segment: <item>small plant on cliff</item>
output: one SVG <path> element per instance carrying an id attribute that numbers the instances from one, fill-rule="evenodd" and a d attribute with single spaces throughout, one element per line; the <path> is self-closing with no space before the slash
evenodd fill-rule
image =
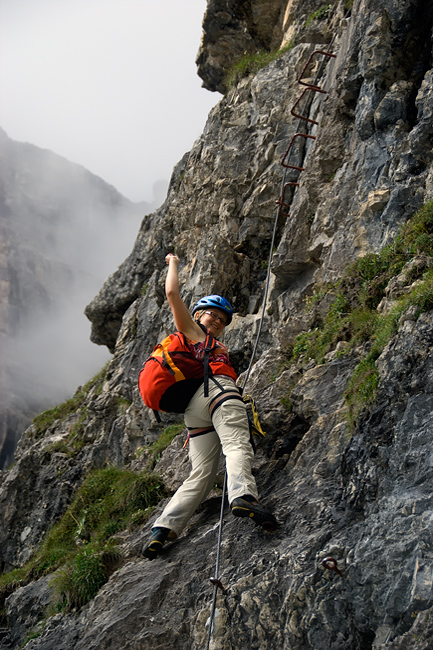
<path id="1" fill-rule="evenodd" d="M 227 74 L 225 80 L 225 86 L 227 90 L 229 90 L 244 78 L 250 75 L 255 75 L 264 67 L 280 57 L 285 53 L 293 48 L 293 42 L 290 42 L 280 49 L 272 51 L 261 50 L 254 53 L 245 54 L 232 65 Z"/>
<path id="2" fill-rule="evenodd" d="M 95 597 L 101 587 L 106 583 L 110 573 L 110 563 L 105 558 L 110 557 L 108 551 L 102 551 L 87 546 L 84 550 L 78 552 L 72 560 L 62 567 L 53 580 L 52 585 L 57 593 L 58 600 L 57 609 L 69 609 L 82 607 Z M 116 564 L 119 558 L 119 554 L 113 551 L 111 555 L 111 564 Z"/>
<path id="3" fill-rule="evenodd" d="M 306 22 L 306 26 L 309 26 L 313 20 L 323 20 L 327 18 L 332 10 L 332 4 L 327 4 L 329 5 L 324 5 L 314 12 L 308 17 Z"/>
<path id="4" fill-rule="evenodd" d="M 155 463 L 159 460 L 163 450 L 167 448 L 174 439 L 185 427 L 184 423 L 179 423 L 168 426 L 164 429 L 162 433 L 150 448 L 150 467 L 153 467 Z"/>
<path id="5" fill-rule="evenodd" d="M 157 462 L 160 458 L 162 453 L 171 443 L 174 439 L 185 427 L 184 423 L 176 423 L 165 428 L 159 436 L 158 439 L 149 446 L 141 448 L 137 450 L 137 457 L 141 457 L 145 453 L 148 459 L 147 466 L 148 470 L 152 470 Z"/>

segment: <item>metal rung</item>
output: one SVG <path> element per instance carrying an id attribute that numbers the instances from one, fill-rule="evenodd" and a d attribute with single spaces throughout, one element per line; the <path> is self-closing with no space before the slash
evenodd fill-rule
<path id="1" fill-rule="evenodd" d="M 297 106 L 302 100 L 307 92 L 314 92 L 314 89 L 308 87 L 304 89 L 304 90 L 298 99 L 295 103 L 291 110 L 291 114 L 295 117 L 305 121 L 314 125 L 319 125 L 318 121 L 312 119 L 299 114 L 294 111 Z"/>
<path id="2" fill-rule="evenodd" d="M 298 79 L 298 83 L 302 85 L 306 86 L 310 89 L 322 93 L 328 93 L 316 85 L 308 83 L 302 80 L 305 73 L 314 56 L 319 54 L 325 56 L 335 58 L 337 55 L 321 50 L 316 50 L 311 53 Z"/>
<path id="3" fill-rule="evenodd" d="M 288 182 L 283 185 L 282 193 L 280 197 L 276 202 L 279 206 L 279 215 L 285 217 L 289 216 L 289 210 L 288 210 L 291 206 L 285 199 L 286 191 L 288 187 L 299 186 L 299 182 Z M 287 212 L 283 212 L 283 208 L 287 208 Z"/>
<path id="4" fill-rule="evenodd" d="M 297 112 L 297 108 L 308 91 L 313 92 L 318 92 L 324 94 L 328 93 L 316 84 L 309 83 L 303 79 L 310 64 L 313 58 L 318 55 L 335 58 L 335 54 L 321 50 L 315 50 L 310 55 L 301 72 L 297 80 L 299 84 L 305 86 L 305 88 L 300 96 L 291 109 L 291 114 L 295 117 L 309 124 L 316 125 L 320 124 L 315 120 Z M 315 140 L 316 136 L 305 133 L 296 132 L 293 136 L 283 157 L 280 164 L 285 168 L 301 172 L 306 169 L 301 166 L 288 163 L 289 156 L 296 137 L 300 137 Z M 286 192 L 288 187 L 294 187 L 299 186 L 299 182 L 288 182 L 283 185 L 282 194 L 276 202 L 279 207 L 278 212 L 279 216 L 288 217 L 291 205 L 286 199 Z"/>
<path id="5" fill-rule="evenodd" d="M 315 140 L 316 136 L 308 134 L 298 132 L 293 135 L 288 147 L 280 163 L 283 167 L 288 168 L 294 169 L 300 171 L 304 171 L 305 168 L 289 164 L 285 162 L 289 154 L 294 141 L 298 137 L 302 137 Z"/>

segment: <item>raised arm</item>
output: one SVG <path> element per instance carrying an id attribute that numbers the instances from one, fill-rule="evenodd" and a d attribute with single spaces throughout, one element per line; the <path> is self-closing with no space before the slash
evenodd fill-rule
<path id="1" fill-rule="evenodd" d="M 180 260 L 176 255 L 169 253 L 165 259 L 168 266 L 168 270 L 165 283 L 165 288 L 166 296 L 172 312 L 176 328 L 189 338 L 196 341 L 205 340 L 205 334 L 199 326 L 193 319 L 180 295 L 179 289 L 178 266 Z"/>

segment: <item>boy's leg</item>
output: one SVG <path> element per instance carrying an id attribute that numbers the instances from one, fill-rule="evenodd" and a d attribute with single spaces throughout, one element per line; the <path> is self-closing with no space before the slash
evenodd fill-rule
<path id="1" fill-rule="evenodd" d="M 193 467 L 189 477 L 176 492 L 154 525 L 154 529 L 159 528 L 179 534 L 197 508 L 212 488 L 217 472 L 221 446 L 225 455 L 228 481 L 228 496 L 231 506 L 236 498 L 240 503 L 232 510 L 234 515 L 252 517 L 261 524 L 262 514 L 270 515 L 257 503 L 257 507 L 249 504 L 257 501 L 258 495 L 256 484 L 251 471 L 251 466 L 254 453 L 250 440 L 249 424 L 245 404 L 237 397 L 239 393 L 233 381 L 226 377 L 218 376 L 219 386 L 211 380 L 209 387 L 209 397 L 204 397 L 203 385 L 196 391 L 185 412 L 185 423 L 189 429 L 202 427 L 209 428 L 213 423 L 214 429 L 204 434 L 190 437 L 190 459 Z M 222 389 L 231 392 L 233 396 L 225 401 L 220 399 Z M 248 497 L 246 503 L 241 497 Z"/>
<path id="2" fill-rule="evenodd" d="M 155 522 L 154 527 L 161 527 L 169 529 L 178 536 L 194 512 L 213 487 L 218 467 L 221 447 L 217 433 L 213 430 L 204 434 L 190 437 L 189 444 L 189 455 L 192 466 L 190 475 L 174 494 L 161 515 Z"/>
<path id="3" fill-rule="evenodd" d="M 250 439 L 249 424 L 245 405 L 230 388 L 230 380 L 226 380 L 223 387 L 225 393 L 218 395 L 211 403 L 210 408 L 213 423 L 221 442 L 226 459 L 229 503 L 233 514 L 238 517 L 247 517 L 270 532 L 278 528 L 278 523 L 274 515 L 258 503 L 258 494 L 255 480 L 252 474 L 251 467 L 254 454 Z"/>
<path id="4" fill-rule="evenodd" d="M 185 422 L 188 427 L 199 427 L 214 426 L 222 446 L 223 452 L 226 458 L 226 465 L 228 480 L 228 496 L 230 504 L 236 497 L 247 495 L 257 498 L 258 494 L 256 484 L 251 471 L 251 466 L 254 454 L 250 439 L 249 424 L 245 405 L 233 380 L 223 375 L 210 378 L 209 387 L 209 395 L 205 398 L 203 387 L 198 389 L 189 404 L 185 414 Z"/>
<path id="5" fill-rule="evenodd" d="M 228 498 L 230 504 L 236 498 L 246 495 L 250 495 L 256 499 L 258 498 L 257 486 L 251 470 L 254 453 L 250 440 L 250 431 L 245 404 L 235 397 L 219 403 L 212 411 L 212 421 L 221 443 L 226 460 L 226 465 L 228 481 Z M 230 380 L 221 383 L 227 390 L 230 386 Z"/>

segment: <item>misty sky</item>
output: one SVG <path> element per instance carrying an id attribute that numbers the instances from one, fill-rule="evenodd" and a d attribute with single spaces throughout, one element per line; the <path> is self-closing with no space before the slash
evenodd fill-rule
<path id="1" fill-rule="evenodd" d="M 160 180 L 168 181 L 173 167 L 202 132 L 208 113 L 222 96 L 202 89 L 195 62 L 202 34 L 201 26 L 207 0 L 0 0 L 0 125 L 10 138 L 48 149 L 86 167 L 133 201 L 153 201 L 153 184 Z"/>
<path id="2" fill-rule="evenodd" d="M 195 61 L 201 40 L 206 0 L 0 0 L 0 125 L 13 140 L 30 143 L 84 166 L 133 201 L 162 201 L 165 195 L 154 196 L 154 184 L 162 180 L 168 182 L 174 166 L 202 133 L 209 111 L 220 100 L 221 95 L 204 90 L 197 75 Z M 122 226 L 122 237 L 115 236 L 112 255 L 101 243 L 92 260 L 98 272 L 61 304 L 56 304 L 57 316 L 30 328 L 8 345 L 11 358 L 24 359 L 29 370 L 36 373 L 46 394 L 60 402 L 100 369 L 109 356 L 108 349 L 89 343 L 90 324 L 83 313 L 85 306 L 99 290 L 104 280 L 130 252 L 141 220 L 139 216 L 134 233 Z M 103 215 L 91 215 L 99 220 L 101 232 L 106 232 Z"/>

